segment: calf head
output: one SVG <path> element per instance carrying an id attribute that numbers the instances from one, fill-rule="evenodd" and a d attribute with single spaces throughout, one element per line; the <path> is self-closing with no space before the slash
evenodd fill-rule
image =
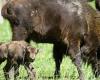
<path id="1" fill-rule="evenodd" d="M 26 56 L 25 54 L 26 59 L 30 60 L 28 61 L 33 61 L 35 59 L 36 55 L 38 52 L 38 50 L 37 49 L 32 47 L 33 46 L 28 46 L 26 49 Z"/>

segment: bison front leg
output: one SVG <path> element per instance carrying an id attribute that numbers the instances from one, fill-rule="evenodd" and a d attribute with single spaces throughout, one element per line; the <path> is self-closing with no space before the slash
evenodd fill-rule
<path id="1" fill-rule="evenodd" d="M 54 76 L 55 78 L 60 77 L 60 65 L 62 61 L 63 57 L 66 52 L 67 46 L 65 44 L 61 43 L 56 43 L 55 45 L 54 43 L 53 53 L 53 57 L 55 61 L 55 71 Z"/>
<path id="2" fill-rule="evenodd" d="M 73 61 L 73 62 L 77 68 L 79 74 L 79 78 L 80 80 L 84 80 L 84 76 L 82 68 L 82 60 L 81 55 L 80 44 L 80 40 L 76 39 L 70 39 L 69 46 L 69 53 L 71 57 L 71 58 Z"/>

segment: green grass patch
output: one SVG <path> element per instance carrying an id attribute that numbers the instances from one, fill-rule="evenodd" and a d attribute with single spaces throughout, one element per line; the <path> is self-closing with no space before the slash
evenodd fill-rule
<path id="1" fill-rule="evenodd" d="M 8 21 L 7 20 L 3 20 L 5 21 L 1 24 L 0 25 L 0 42 L 6 42 L 11 40 L 12 35 L 10 25 Z"/>
<path id="2" fill-rule="evenodd" d="M 89 2 L 90 5 L 95 9 L 97 9 L 95 7 L 95 3 L 94 5 L 95 1 Z"/>

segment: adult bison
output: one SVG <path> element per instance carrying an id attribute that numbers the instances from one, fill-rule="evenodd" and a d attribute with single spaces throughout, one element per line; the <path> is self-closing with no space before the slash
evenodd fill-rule
<path id="1" fill-rule="evenodd" d="M 11 0 L 3 7 L 2 11 L 2 15 L 10 21 L 12 27 L 13 35 L 13 40 L 24 40 L 28 41 L 31 39 L 35 41 L 35 42 L 48 43 L 53 43 L 54 45 L 53 51 L 53 55 L 55 62 L 56 67 L 55 72 L 55 76 L 58 75 L 60 75 L 60 65 L 65 54 L 69 55 L 73 61 L 73 62 L 76 66 L 78 71 L 80 80 L 84 80 L 84 76 L 81 68 L 82 64 L 82 60 L 81 55 L 83 53 L 88 53 L 92 52 L 89 57 L 91 60 L 91 64 L 94 59 L 96 59 L 96 51 L 99 44 L 98 43 L 98 39 L 97 35 L 95 31 L 95 27 L 94 20 L 96 12 L 86 3 L 82 3 L 81 1 L 67 0 Z M 93 56 L 93 60 L 90 57 Z M 95 64 L 94 62 L 92 65 L 94 66 Z"/>

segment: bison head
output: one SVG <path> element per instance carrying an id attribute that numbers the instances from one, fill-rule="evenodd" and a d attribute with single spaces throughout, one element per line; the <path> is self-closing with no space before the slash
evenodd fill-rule
<path id="1" fill-rule="evenodd" d="M 43 15 L 46 15 L 44 14 L 45 10 L 42 5 L 40 8 L 41 3 L 40 5 L 41 1 L 40 3 L 39 0 L 9 0 L 4 6 L 2 9 L 2 13 L 3 17 L 9 20 L 11 24 L 13 35 L 13 40 L 24 40 L 29 37 L 29 35 L 33 33 L 33 32 L 39 35 L 39 34 L 43 36 L 44 35 L 45 35 L 49 28 L 47 29 L 43 28 L 45 27 L 44 24 L 45 19 L 44 19 Z"/>

